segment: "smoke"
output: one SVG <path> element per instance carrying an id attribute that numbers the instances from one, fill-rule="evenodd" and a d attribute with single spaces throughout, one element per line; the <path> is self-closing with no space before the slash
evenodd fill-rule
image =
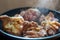
<path id="1" fill-rule="evenodd" d="M 42 8 L 40 7 L 45 8 L 52 9 L 56 9 L 56 7 L 58 3 L 59 0 L 38 0 L 35 2 L 37 3 L 33 5 L 36 7 L 39 7 Z"/>

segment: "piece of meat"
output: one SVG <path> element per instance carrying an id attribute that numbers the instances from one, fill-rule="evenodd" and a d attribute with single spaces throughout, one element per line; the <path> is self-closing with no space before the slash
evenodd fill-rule
<path id="1" fill-rule="evenodd" d="M 21 17 L 22 15 L 24 19 L 28 21 L 33 21 L 37 19 L 40 15 L 40 11 L 38 9 L 34 9 L 32 8 L 25 11 L 23 11 L 20 13 Z"/>
<path id="2" fill-rule="evenodd" d="M 0 16 L 0 19 L 3 23 L 3 28 L 10 20 L 9 16 L 5 15 L 1 15 L 3 16 Z"/>
<path id="3" fill-rule="evenodd" d="M 12 34 L 20 36 L 22 31 L 24 20 L 22 17 L 13 17 L 1 16 L 0 19 L 2 19 L 3 23 L 3 26 L 4 30 Z"/>
<path id="4" fill-rule="evenodd" d="M 45 20 L 45 16 L 42 14 L 39 19 L 39 22 L 41 22 Z"/>
<path id="5" fill-rule="evenodd" d="M 23 29 L 23 34 L 26 32 L 29 27 L 29 22 L 27 21 L 26 20 L 23 24 L 23 28 L 22 31 Z"/>
<path id="6" fill-rule="evenodd" d="M 55 21 L 52 23 L 54 24 L 58 26 L 59 26 L 60 29 L 60 23 Z"/>
<path id="7" fill-rule="evenodd" d="M 28 30 L 32 29 L 32 30 L 36 28 L 34 27 L 38 27 L 38 24 L 36 22 L 30 21 L 32 22 L 26 21 L 25 21 L 23 25 L 23 34 Z"/>
<path id="8" fill-rule="evenodd" d="M 52 35 L 56 34 L 56 31 L 55 31 L 51 29 L 50 28 L 47 32 L 48 35 Z"/>
<path id="9" fill-rule="evenodd" d="M 46 36 L 47 34 L 46 30 L 42 29 L 38 32 L 38 33 L 40 37 Z"/>
<path id="10" fill-rule="evenodd" d="M 49 14 L 44 18 L 48 20 L 53 20 L 54 16 L 55 15 L 51 12 L 49 12 Z"/>
<path id="11" fill-rule="evenodd" d="M 24 26 L 23 29 L 23 36 L 27 37 L 36 37 L 34 36 L 38 37 L 36 33 L 38 32 L 35 32 L 40 30 L 40 28 L 38 28 L 38 24 L 36 22 L 30 21 L 32 22 L 25 21 L 23 25 Z M 30 35 L 33 34 L 35 36 Z M 28 35 L 29 35 L 30 36 L 28 36 Z"/>
<path id="12" fill-rule="evenodd" d="M 42 15 L 40 18 L 41 21 L 42 19 L 41 23 L 41 27 L 42 25 L 44 29 L 45 29 L 48 34 L 46 35 L 52 35 L 56 34 L 56 31 L 58 31 L 59 27 L 58 19 L 54 17 L 53 13 L 52 12 L 48 12 L 50 13 L 46 16 Z M 47 32 L 47 31 L 48 31 L 49 32 Z"/>
<path id="13" fill-rule="evenodd" d="M 51 26 L 57 30 L 59 29 L 59 26 L 55 24 L 56 22 L 57 21 L 53 21 L 49 23 Z"/>
<path id="14" fill-rule="evenodd" d="M 28 37 L 33 38 L 42 37 L 47 35 L 46 31 L 43 29 L 39 29 L 39 31 L 35 30 L 26 31 L 26 32 L 24 36 L 24 37 Z"/>
<path id="15" fill-rule="evenodd" d="M 24 37 L 34 38 L 38 38 L 39 36 L 36 31 L 32 31 L 34 30 L 30 31 L 27 31 Z"/>

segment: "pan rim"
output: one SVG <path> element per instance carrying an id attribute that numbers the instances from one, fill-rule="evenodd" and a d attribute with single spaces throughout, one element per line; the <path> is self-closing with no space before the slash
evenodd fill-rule
<path id="1" fill-rule="evenodd" d="M 17 36 L 7 33 L 2 30 L 0 30 L 0 32 L 8 36 L 20 39 L 47 39 L 55 37 L 60 36 L 60 33 L 50 36 L 45 37 L 35 38 L 31 38 L 21 37 Z M 60 14 L 60 12 L 55 10 L 51 10 L 54 11 Z M 34 7 L 33 6 L 33 8 L 34 8 Z M 13 8 L 13 10 L 14 10 L 14 9 Z M 48 8 L 48 10 L 49 10 L 49 9 Z"/>

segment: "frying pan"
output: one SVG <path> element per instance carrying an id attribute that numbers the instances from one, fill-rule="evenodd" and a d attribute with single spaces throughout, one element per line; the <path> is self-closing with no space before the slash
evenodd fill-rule
<path id="1" fill-rule="evenodd" d="M 60 37 L 60 30 L 57 34 L 50 36 L 37 38 L 28 38 L 17 36 L 10 34 L 6 32 L 2 29 L 2 21 L 0 21 L 0 31 L 2 34 L 7 36 L 8 37 L 15 39 L 20 39 L 18 40 L 22 39 L 27 40 L 27 39 L 30 40 L 34 39 L 32 40 L 38 40 L 49 39 L 57 37 Z M 30 8 L 35 8 L 33 7 L 21 7 L 23 8 L 18 8 L 10 10 L 0 15 L 4 15 L 13 16 L 18 13 L 18 15 L 21 11 L 26 10 Z M 45 15 L 46 15 L 50 12 L 52 12 L 55 16 L 55 17 L 59 19 L 59 23 L 60 21 L 60 12 L 54 10 L 50 10 L 45 8 L 37 8 L 39 11 Z"/>

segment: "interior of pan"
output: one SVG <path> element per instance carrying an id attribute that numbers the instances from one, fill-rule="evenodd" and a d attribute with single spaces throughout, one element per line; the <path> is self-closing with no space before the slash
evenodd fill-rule
<path id="1" fill-rule="evenodd" d="M 16 8 L 17 9 L 10 10 L 0 15 L 8 15 L 8 16 L 13 16 L 18 13 L 19 14 L 21 11 L 26 10 L 30 8 L 32 8 L 32 7 L 22 7 L 22 8 Z M 53 11 L 45 8 L 37 8 L 42 14 L 47 15 L 49 12 L 53 12 L 54 15 L 55 15 L 55 17 L 59 19 L 59 22 L 60 22 L 60 13 L 55 11 Z M 0 21 L 0 30 L 4 32 L 4 30 L 2 29 L 2 21 Z M 59 34 L 60 35 L 59 33 L 60 33 L 60 31 L 58 31 L 58 33 L 55 35 L 55 36 L 59 36 L 57 34 Z M 53 36 L 49 36 L 49 38 L 54 37 L 54 35 Z M 47 36 L 46 38 L 48 38 Z M 34 7 L 33 7 L 34 8 Z"/>

